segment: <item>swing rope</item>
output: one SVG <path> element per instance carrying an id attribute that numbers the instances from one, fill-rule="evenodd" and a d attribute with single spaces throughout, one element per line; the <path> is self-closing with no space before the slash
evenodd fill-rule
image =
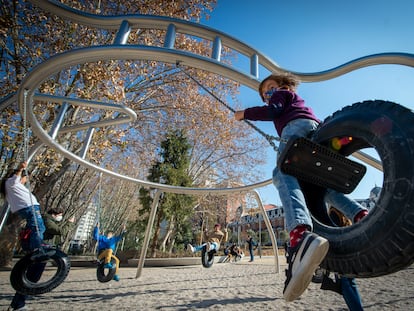
<path id="1" fill-rule="evenodd" d="M 205 91 L 211 96 L 228 109 L 235 114 L 236 110 L 234 109 L 222 100 L 215 94 L 210 90 L 206 88 L 203 84 L 196 79 L 181 67 L 179 63 L 176 64 L 176 65 L 178 69 Z M 274 150 L 276 152 L 278 151 L 278 147 L 276 145 L 274 141 L 281 141 L 280 138 L 270 135 L 267 134 L 260 129 L 249 121 L 247 120 L 242 120 L 246 123 L 263 137 L 267 140 L 270 145 Z"/>
<path id="2" fill-rule="evenodd" d="M 102 171 L 99 175 L 98 187 L 98 191 L 97 202 L 98 200 L 97 207 L 97 214 L 96 218 L 98 223 L 99 223 L 99 229 L 98 234 L 104 234 L 104 231 L 101 226 L 102 225 L 100 220 L 101 216 L 101 212 L 102 206 L 101 201 L 102 203 L 102 175 L 103 177 Z M 118 248 L 118 242 L 115 249 L 113 252 L 114 255 L 116 255 Z M 97 253 L 98 242 L 95 245 L 95 253 Z M 124 222 L 125 224 L 128 218 L 127 216 Z"/>
<path id="3" fill-rule="evenodd" d="M 99 176 L 98 194 L 97 214 L 97 221 L 100 225 L 101 209 L 101 202 L 102 184 L 102 173 L 100 173 Z"/>
<path id="4" fill-rule="evenodd" d="M 97 198 L 98 203 L 97 204 L 96 221 L 99 225 L 98 231 L 98 235 L 100 234 L 102 230 L 101 225 L 102 225 L 100 221 L 101 213 L 101 201 L 102 183 L 102 173 L 99 174 L 98 185 L 98 200 Z M 97 256 L 98 258 L 98 252 L 97 254 L 98 248 L 98 242 L 97 240 L 94 246 L 94 252 Z"/>
<path id="5" fill-rule="evenodd" d="M 28 92 L 26 89 L 24 92 L 23 119 L 23 144 L 24 162 L 26 163 L 26 167 L 24 169 L 26 174 L 27 186 L 29 193 L 30 200 L 33 217 L 36 229 L 37 236 L 40 238 L 40 231 L 38 221 L 36 214 L 36 211 L 34 206 L 33 199 L 31 192 L 31 187 L 30 180 L 27 168 L 29 156 L 29 131 L 27 123 L 27 100 Z"/>

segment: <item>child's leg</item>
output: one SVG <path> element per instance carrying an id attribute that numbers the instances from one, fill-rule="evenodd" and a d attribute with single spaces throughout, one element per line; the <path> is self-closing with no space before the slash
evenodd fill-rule
<path id="1" fill-rule="evenodd" d="M 120 261 L 115 255 L 111 255 L 113 256 L 111 258 L 115 260 L 115 275 L 119 274 L 118 273 Z"/>
<path id="2" fill-rule="evenodd" d="M 278 167 L 276 167 L 273 172 L 273 182 L 279 193 L 280 199 L 284 208 L 287 229 L 290 233 L 294 229 L 300 225 L 306 225 L 311 231 L 312 227 L 312 222 L 310 214 L 306 204 L 305 198 L 298 181 L 295 177 L 285 174 L 280 171 Z"/>
<path id="3" fill-rule="evenodd" d="M 291 233 L 294 229 L 298 228 L 291 237 L 291 247 L 295 246 L 295 240 L 300 239 L 306 229 L 312 231 L 312 220 L 308 208 L 307 209 L 305 198 L 298 181 L 295 177 L 282 173 L 278 167 L 276 167 L 273 172 L 273 183 L 277 189 L 285 211 L 285 215 L 287 230 Z M 281 142 L 279 145 L 278 156 L 286 146 L 286 142 L 293 136 L 300 136 L 304 137 L 308 135 L 308 133 L 317 128 L 317 122 L 305 119 L 299 119 L 289 122 L 283 130 L 281 137 Z"/>
<path id="4" fill-rule="evenodd" d="M 341 277 L 340 281 L 342 286 L 342 293 L 345 301 L 349 309 L 357 311 L 358 310 L 363 310 L 362 302 L 361 299 L 355 279 L 345 278 L 347 277 Z"/>
<path id="5" fill-rule="evenodd" d="M 105 263 L 109 263 L 111 262 L 111 258 L 113 253 L 113 250 L 112 249 L 108 249 L 106 250 L 105 251 Z"/>
<path id="6" fill-rule="evenodd" d="M 104 264 L 106 264 L 110 262 L 111 260 L 112 253 L 112 249 L 106 249 L 102 251 L 101 251 L 98 256 L 98 260 L 100 260 L 104 259 Z"/>
<path id="7" fill-rule="evenodd" d="M 340 211 L 349 219 L 354 222 L 356 216 L 362 211 L 367 209 L 363 207 L 360 204 L 341 193 L 338 192 L 328 188 L 326 193 L 325 198 L 327 202 L 328 203 L 336 208 Z"/>
<path id="8" fill-rule="evenodd" d="M 26 227 L 32 229 L 31 248 L 35 249 L 40 247 L 43 242 L 43 235 L 45 231 L 45 226 L 40 211 L 40 205 L 35 205 L 31 206 L 25 208 L 18 211 L 17 212 L 20 217 L 26 220 Z"/>
<path id="9" fill-rule="evenodd" d="M 215 242 L 211 242 L 210 245 L 210 250 L 214 250 L 218 251 L 219 249 L 219 245 L 220 247 L 219 243 Z"/>
<path id="10" fill-rule="evenodd" d="M 195 246 L 194 247 L 194 252 L 196 252 L 201 251 L 206 244 L 207 243 L 203 243 L 203 244 Z"/>

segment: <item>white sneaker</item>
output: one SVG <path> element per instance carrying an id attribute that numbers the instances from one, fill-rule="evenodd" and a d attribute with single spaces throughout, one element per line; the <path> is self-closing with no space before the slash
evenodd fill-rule
<path id="1" fill-rule="evenodd" d="M 208 253 L 211 249 L 211 244 L 212 243 L 208 242 L 206 244 L 206 250 Z"/>
<path id="2" fill-rule="evenodd" d="M 187 250 L 188 250 L 193 253 L 195 252 L 195 251 L 194 247 L 190 244 L 187 245 Z"/>
<path id="3" fill-rule="evenodd" d="M 288 250 L 288 268 L 286 271 L 286 277 L 285 286 L 283 291 L 283 295 L 286 301 L 292 301 L 300 297 L 306 289 L 311 281 L 315 270 L 316 270 L 327 254 L 329 248 L 329 244 L 328 240 L 315 234 L 310 232 L 306 232 L 301 242 L 294 248 Z"/>

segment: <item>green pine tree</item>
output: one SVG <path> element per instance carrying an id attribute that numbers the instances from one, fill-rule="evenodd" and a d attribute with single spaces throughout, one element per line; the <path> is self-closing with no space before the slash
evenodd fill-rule
<path id="1" fill-rule="evenodd" d="M 181 249 L 186 241 L 192 240 L 191 224 L 190 220 L 193 214 L 193 207 L 195 200 L 194 196 L 170 193 L 164 193 L 160 201 L 154 226 L 154 230 L 150 247 L 150 257 L 156 257 L 156 250 L 171 253 L 175 249 Z M 159 155 L 160 159 L 151 168 L 149 173 L 148 180 L 154 182 L 176 186 L 192 187 L 192 180 L 189 174 L 191 146 L 182 130 L 174 130 L 167 133 L 166 140 L 162 141 Z M 147 216 L 152 204 L 152 200 L 149 189 L 140 189 L 140 200 L 143 207 L 143 211 Z M 143 224 L 148 223 L 144 220 Z"/>

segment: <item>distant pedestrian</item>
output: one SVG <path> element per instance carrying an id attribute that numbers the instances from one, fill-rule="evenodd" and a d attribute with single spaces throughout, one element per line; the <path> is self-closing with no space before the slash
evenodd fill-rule
<path id="1" fill-rule="evenodd" d="M 250 258 L 249 262 L 253 262 L 254 260 L 254 251 L 253 247 L 256 246 L 256 242 L 254 240 L 252 236 L 248 235 L 247 240 L 249 252 Z"/>

